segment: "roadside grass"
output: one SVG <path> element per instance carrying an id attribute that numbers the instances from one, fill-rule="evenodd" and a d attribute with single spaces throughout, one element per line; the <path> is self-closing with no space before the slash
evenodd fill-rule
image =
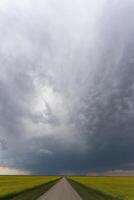
<path id="1" fill-rule="evenodd" d="M 79 183 L 85 186 L 85 187 L 99 191 L 105 194 L 111 195 L 113 197 L 118 199 L 129 200 L 134 200 L 134 177 L 90 177 L 84 176 L 86 177 L 75 176 L 77 177 L 73 176 L 75 177 L 69 177 L 70 179 Z"/>
<path id="2" fill-rule="evenodd" d="M 48 189 L 54 184 L 55 184 L 59 177 L 53 176 L 0 176 L 0 200 L 7 200 L 12 199 L 15 197 L 19 199 L 19 200 L 23 199 L 27 200 L 27 198 L 31 200 L 34 200 L 34 196 L 40 195 L 44 190 L 44 192 Z M 27 196 L 31 195 L 30 198 Z M 24 198 L 22 196 L 25 195 Z M 21 196 L 22 193 L 23 195 Z M 15 200 L 17 200 L 16 198 Z"/>
<path id="3" fill-rule="evenodd" d="M 80 183 L 70 179 L 68 179 L 68 180 L 75 190 L 76 190 L 83 200 L 90 200 L 88 199 L 93 200 L 122 200 L 121 198 L 113 197 L 110 195 L 104 193 L 98 190 L 96 190 L 90 187 L 88 187 Z"/>
<path id="4" fill-rule="evenodd" d="M 14 198 L 11 199 L 14 200 L 37 200 L 37 198 L 38 198 L 51 188 L 55 183 L 56 185 L 57 180 L 53 180 L 55 181 L 51 181 L 47 183 L 32 189 L 27 190 L 23 192 L 19 195 L 18 195 Z"/>

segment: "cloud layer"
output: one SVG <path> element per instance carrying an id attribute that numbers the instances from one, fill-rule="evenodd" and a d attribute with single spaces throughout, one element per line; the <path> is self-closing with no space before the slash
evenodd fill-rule
<path id="1" fill-rule="evenodd" d="M 110 3 L 106 0 L 95 1 L 79 0 L 70 1 L 54 0 L 44 1 L 28 0 L 23 2 L 15 0 L 11 2 L 7 0 L 0 3 L 0 71 L 0 148 L 1 152 L 0 157 L 0 167 L 23 169 L 34 174 L 77 173 L 86 173 L 90 171 L 100 171 L 98 172 L 117 170 L 132 170 L 134 166 L 134 159 L 132 153 L 134 149 L 134 46 L 133 38 L 134 30 L 133 19 L 134 3 L 130 0 L 115 0 Z"/>
<path id="2" fill-rule="evenodd" d="M 0 167 L 0 175 L 30 175 L 30 172 L 22 170 L 10 168 L 4 167 Z"/>

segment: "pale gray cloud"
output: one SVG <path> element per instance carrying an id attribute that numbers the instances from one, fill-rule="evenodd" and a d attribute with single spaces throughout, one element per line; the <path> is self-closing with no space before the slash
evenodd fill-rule
<path id="1" fill-rule="evenodd" d="M 128 170 L 133 169 L 132 164 L 134 162 L 132 154 L 134 143 L 134 121 L 134 72 L 133 68 L 134 62 L 134 48 L 133 37 L 134 29 L 133 18 L 134 4 L 131 0 L 127 1 L 115 0 L 110 3 L 106 0 L 92 1 L 82 0 L 66 1 L 57 0 L 44 1 L 28 0 L 23 2 L 15 0 L 11 2 L 8 0 L 0 1 L 0 73 L 0 147 L 2 150 L 0 157 L 0 165 L 5 167 L 21 169 L 37 174 L 71 172 L 80 173 L 99 170 L 101 172 L 106 170 L 109 171 L 116 169 Z"/>

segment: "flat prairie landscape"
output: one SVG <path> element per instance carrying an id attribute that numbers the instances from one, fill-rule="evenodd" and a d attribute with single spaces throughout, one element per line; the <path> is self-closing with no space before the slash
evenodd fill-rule
<path id="1" fill-rule="evenodd" d="M 69 181 L 69 182 L 73 187 L 77 194 L 72 193 L 74 194 L 76 200 L 78 195 L 83 200 L 134 200 L 134 177 L 92 177 L 72 176 L 64 178 L 62 178 L 60 182 L 57 181 L 61 178 L 57 176 L 0 176 L 0 200 L 36 200 L 41 196 L 43 195 L 49 190 L 48 196 L 56 197 L 55 196 L 56 193 L 62 200 L 63 195 L 63 191 L 64 192 L 68 193 L 65 195 L 67 199 L 71 200 L 72 199 L 68 198 L 69 194 L 71 195 L 70 191 L 69 190 L 71 189 L 67 182 Z M 53 185 L 57 184 L 57 188 Z M 69 187 L 65 189 L 65 185 Z M 52 200 L 56 200 L 54 199 L 48 198 L 48 199 Z M 53 188 L 51 191 L 51 189 L 54 186 L 54 190 Z M 44 199 L 46 198 L 41 198 Z"/>
<path id="2" fill-rule="evenodd" d="M 40 196 L 52 186 L 54 185 L 59 178 L 60 177 L 54 176 L 0 176 L 0 200 L 7 200 L 11 199 L 20 200 L 33 200 Z"/>
<path id="3" fill-rule="evenodd" d="M 83 200 L 101 200 L 105 199 L 110 200 L 114 199 L 121 200 L 134 200 L 134 177 L 69 177 L 69 180 L 72 185 L 76 190 L 83 198 Z"/>

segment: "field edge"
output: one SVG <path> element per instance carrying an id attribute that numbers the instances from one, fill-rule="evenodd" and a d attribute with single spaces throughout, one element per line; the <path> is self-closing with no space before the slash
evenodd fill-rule
<path id="1" fill-rule="evenodd" d="M 90 200 L 123 200 L 122 198 L 118 197 L 114 197 L 108 194 L 101 191 L 102 190 L 97 190 L 91 187 L 88 187 L 83 184 L 80 183 L 71 179 L 72 178 L 67 177 L 67 179 L 74 189 L 76 190 L 83 200 L 89 200 L 89 196 L 90 198 Z"/>
<path id="2" fill-rule="evenodd" d="M 0 197 L 0 200 L 29 200 L 29 196 L 30 198 L 30 200 L 34 200 L 36 199 L 48 190 L 61 179 L 59 178 L 57 178 L 57 179 L 49 181 L 46 183 L 35 186 L 32 188 L 26 189 L 21 191 L 8 194 L 2 197 Z"/>

